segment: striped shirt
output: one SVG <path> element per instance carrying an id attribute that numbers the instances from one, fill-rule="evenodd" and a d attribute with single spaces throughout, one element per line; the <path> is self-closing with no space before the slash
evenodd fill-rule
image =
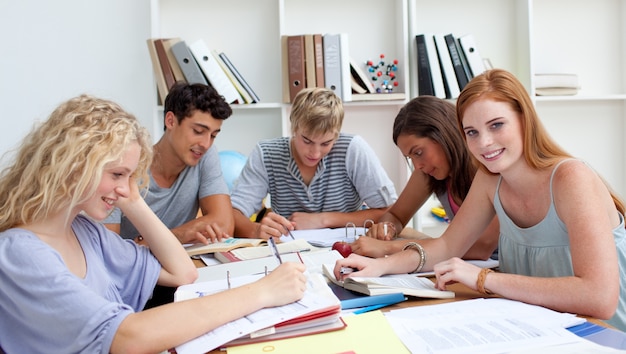
<path id="1" fill-rule="evenodd" d="M 232 206 L 248 217 L 260 209 L 264 198 L 270 193 L 272 211 L 287 218 L 295 212 L 353 212 L 358 210 L 365 204 L 372 208 L 381 208 L 390 206 L 397 198 L 394 186 L 371 147 L 359 136 L 342 133 L 327 156 L 321 160 L 313 178 L 308 186 L 304 183 L 298 167 L 291 153 L 290 137 L 283 137 L 259 142 L 248 158 L 248 161 L 235 185 L 231 195 Z"/>

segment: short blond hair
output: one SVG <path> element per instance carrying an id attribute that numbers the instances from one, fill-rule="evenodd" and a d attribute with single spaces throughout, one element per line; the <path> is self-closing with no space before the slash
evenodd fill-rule
<path id="1" fill-rule="evenodd" d="M 343 105 L 341 99 L 331 90 L 327 88 L 308 88 L 300 91 L 296 96 L 293 103 L 290 116 L 291 130 L 294 135 L 296 131 L 301 130 L 307 134 L 316 135 L 326 134 L 331 132 L 338 136 L 342 126 L 344 115 Z"/>

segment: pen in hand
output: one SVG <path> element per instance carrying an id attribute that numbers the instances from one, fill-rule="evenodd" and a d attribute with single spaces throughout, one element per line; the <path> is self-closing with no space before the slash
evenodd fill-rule
<path id="1" fill-rule="evenodd" d="M 275 238 L 271 237 L 268 240 L 268 244 L 273 254 L 280 264 L 282 264 L 282 260 L 274 239 Z"/>

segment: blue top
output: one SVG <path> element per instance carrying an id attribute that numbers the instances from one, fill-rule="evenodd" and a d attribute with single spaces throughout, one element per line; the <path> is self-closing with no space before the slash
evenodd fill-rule
<path id="1" fill-rule="evenodd" d="M 314 176 L 307 186 L 293 157 L 289 136 L 259 142 L 248 158 L 247 163 L 235 184 L 231 197 L 232 206 L 248 217 L 262 208 L 262 200 L 270 193 L 272 211 L 284 217 L 289 217 L 295 212 L 353 212 L 360 209 L 364 203 L 371 208 L 381 208 L 388 207 L 396 201 L 397 197 L 394 185 L 386 173 L 373 149 L 359 136 L 341 133 L 330 151 L 319 163 Z"/>
<path id="2" fill-rule="evenodd" d="M 497 186 L 494 198 L 494 207 L 500 223 L 499 250 L 499 267 L 502 272 L 529 276 L 546 277 L 562 277 L 574 275 L 571 257 L 569 236 L 565 225 L 556 212 L 552 192 L 552 180 L 558 165 L 554 168 L 550 181 L 550 206 L 545 218 L 536 225 L 526 228 L 520 228 L 509 218 L 501 204 L 499 196 L 500 179 Z M 617 250 L 620 273 L 620 295 L 618 307 L 613 317 L 606 322 L 626 332 L 626 231 L 623 217 L 620 213 L 620 224 L 613 230 L 613 234 Z"/>
<path id="3" fill-rule="evenodd" d="M 23 229 L 15 228 L 0 233 L 0 326 L 0 346 L 8 353 L 109 353 L 113 338 L 120 324 L 129 314 L 141 310 L 151 295 L 161 269 L 160 264 L 146 247 L 138 246 L 129 240 L 124 240 L 98 223 L 79 215 L 71 225 L 82 248 L 86 260 L 87 270 L 86 276 L 81 279 L 69 271 L 59 253 L 31 232 Z"/>

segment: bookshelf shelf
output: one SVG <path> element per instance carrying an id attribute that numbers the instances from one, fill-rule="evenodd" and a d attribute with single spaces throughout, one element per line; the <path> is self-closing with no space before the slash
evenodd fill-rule
<path id="1" fill-rule="evenodd" d="M 349 33 L 350 57 L 359 62 L 376 58 L 380 54 L 399 60 L 399 86 L 396 92 L 407 93 L 403 100 L 345 103 L 344 131 L 362 135 L 379 155 L 384 167 L 400 192 L 404 186 L 408 176 L 403 159 L 391 139 L 392 122 L 400 108 L 417 93 L 415 35 L 423 33 L 451 33 L 457 36 L 473 34 L 482 57 L 489 58 L 493 66 L 512 71 L 533 94 L 533 77 L 535 73 L 555 71 L 578 73 L 582 90 L 576 96 L 553 96 L 533 97 L 541 118 L 560 144 L 570 152 L 590 163 L 621 195 L 626 196 L 626 145 L 622 143 L 626 127 L 626 7 L 621 0 L 607 0 L 592 2 L 584 0 L 392 0 L 383 2 L 376 0 L 321 0 L 316 1 L 290 0 L 151 0 L 152 37 L 179 37 L 189 42 L 202 38 L 210 48 L 226 52 L 262 100 L 259 104 L 233 105 L 234 113 L 225 123 L 216 143 L 221 150 L 236 150 L 248 155 L 258 140 L 289 134 L 289 104 L 283 103 L 280 36 L 311 33 Z M 161 131 L 160 117 L 155 114 L 155 131 Z M 598 153 L 599 145 L 608 153 Z"/>

